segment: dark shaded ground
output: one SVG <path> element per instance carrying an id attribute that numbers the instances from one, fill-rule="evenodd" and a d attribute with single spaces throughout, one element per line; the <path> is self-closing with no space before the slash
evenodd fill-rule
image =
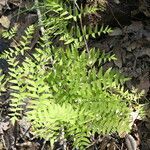
<path id="1" fill-rule="evenodd" d="M 126 76 L 132 79 L 126 83 L 126 88 L 131 89 L 133 85 L 140 90 L 145 90 L 145 94 L 143 98 L 140 102 L 141 104 L 149 104 L 150 96 L 150 2 L 147 0 L 130 1 L 126 0 L 115 1 L 111 0 L 110 1 L 107 6 L 108 7 L 106 12 L 102 14 L 102 20 L 97 16 L 90 16 L 88 19 L 91 21 L 96 18 L 96 23 L 99 22 L 99 23 L 103 22 L 109 24 L 113 26 L 114 30 L 111 34 L 107 36 L 103 36 L 96 40 L 89 40 L 89 46 L 93 46 L 101 49 L 102 50 L 116 55 L 117 59 L 116 61 L 104 64 L 104 68 L 112 67 L 122 73 Z M 42 149 L 44 150 L 49 149 L 49 144 L 44 141 L 39 139 L 33 138 L 31 133 L 28 132 L 30 128 L 30 124 L 27 124 L 25 120 L 22 120 L 15 125 L 14 127 L 10 124 L 8 115 L 9 101 L 8 102 L 9 93 L 4 93 L 0 98 L 0 111 L 1 109 L 0 118 L 0 141 L 0 150 L 3 149 L 33 150 Z M 150 150 L 150 106 L 146 105 L 145 108 L 146 113 L 146 117 L 142 119 L 135 119 L 135 122 L 133 126 L 133 129 L 130 134 L 125 137 L 117 134 L 109 135 L 104 136 L 96 134 L 95 137 L 91 137 L 93 145 L 89 146 L 89 150 L 98 150 L 96 149 L 105 150 L 126 150 L 127 148 L 130 150 L 140 149 L 141 150 Z M 28 1 L 25 1 L 21 4 L 19 0 L 18 1 L 8 0 L 7 4 L 2 0 L 0 2 L 0 14 L 1 16 L 0 21 L 1 25 L 0 30 L 4 29 L 3 20 L 4 15 L 7 19 L 8 27 L 5 26 L 6 29 L 18 22 L 20 29 L 18 32 L 17 38 L 19 41 L 19 38 L 27 26 L 37 21 L 37 17 L 36 12 L 30 12 L 13 17 L 15 16 L 13 15 L 18 13 L 19 9 L 25 9 L 31 5 Z M 11 41 L 5 41 L 2 39 L 0 39 L 0 53 L 5 49 L 9 48 Z M 7 63 L 4 59 L 0 59 L 0 68 L 2 68 L 3 72 L 7 74 Z M 128 146 L 133 144 L 132 149 Z M 57 142 L 57 146 L 62 147 Z M 136 148 L 134 146 L 136 142 Z"/>

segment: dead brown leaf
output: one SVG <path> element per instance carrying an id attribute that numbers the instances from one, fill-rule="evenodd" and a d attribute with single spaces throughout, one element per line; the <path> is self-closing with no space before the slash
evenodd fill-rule
<path id="1" fill-rule="evenodd" d="M 136 55 L 136 58 L 141 57 L 146 55 L 150 57 L 150 48 L 147 48 L 143 47 L 142 49 L 138 49 L 135 51 L 134 52 L 135 57 Z"/>
<path id="2" fill-rule="evenodd" d="M 115 56 L 117 59 L 118 60 L 114 60 L 115 65 L 120 68 L 122 67 L 122 55 L 121 57 L 122 53 L 122 48 L 121 47 L 117 47 L 113 49 L 113 51 L 115 55 Z"/>
<path id="3" fill-rule="evenodd" d="M 0 135 L 3 135 L 3 131 L 6 131 L 10 128 L 9 123 L 10 122 L 1 122 L 0 125 Z"/>
<path id="4" fill-rule="evenodd" d="M 130 25 L 129 26 L 125 26 L 123 30 L 125 34 L 126 33 L 138 32 L 143 29 L 143 25 L 141 21 L 136 21 L 134 22 Z"/>
<path id="5" fill-rule="evenodd" d="M 139 10 L 144 13 L 147 17 L 150 17 L 150 11 L 149 4 L 149 0 L 139 0 L 140 4 L 139 2 Z"/>
<path id="6" fill-rule="evenodd" d="M 140 82 L 137 86 L 138 90 L 141 90 L 139 91 L 144 90 L 145 92 L 145 96 L 148 92 L 150 87 L 150 75 L 148 71 L 147 73 L 146 73 L 139 78 L 140 80 Z"/>
<path id="7" fill-rule="evenodd" d="M 123 33 L 121 29 L 119 28 L 115 28 L 117 29 L 112 29 L 114 30 L 110 33 L 108 34 L 111 36 L 116 36 L 124 34 Z"/>
<path id="8" fill-rule="evenodd" d="M 20 0 L 10 0 L 7 2 L 14 4 L 12 5 L 20 6 L 20 5 L 22 1 Z"/>
<path id="9" fill-rule="evenodd" d="M 0 0 L 0 5 L 5 6 L 7 2 L 7 0 Z"/>
<path id="10" fill-rule="evenodd" d="M 133 50 L 140 47 L 139 43 L 136 41 L 134 41 L 134 42 L 130 44 L 127 48 L 127 50 L 131 52 Z"/>
<path id="11" fill-rule="evenodd" d="M 2 16 L 0 19 L 0 23 L 3 27 L 8 29 L 10 26 L 10 18 L 7 16 Z"/>
<path id="12" fill-rule="evenodd" d="M 128 133 L 125 137 L 125 142 L 128 150 L 137 150 L 137 144 L 134 138 L 129 134 Z"/>

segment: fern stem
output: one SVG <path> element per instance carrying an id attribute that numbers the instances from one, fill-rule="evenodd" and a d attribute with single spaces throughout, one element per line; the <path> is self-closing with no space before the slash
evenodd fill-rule
<path id="1" fill-rule="evenodd" d="M 46 40 L 45 44 L 46 42 L 46 46 L 49 50 L 50 48 L 50 47 L 48 43 L 49 43 L 47 35 L 45 35 L 45 30 L 44 26 L 42 22 L 42 17 L 41 12 L 39 8 L 39 1 L 37 0 L 35 0 L 35 5 L 37 9 L 38 20 L 39 22 L 41 32 L 42 36 L 46 36 L 45 40 Z M 51 61 L 53 65 L 53 59 L 51 56 Z"/>
<path id="2" fill-rule="evenodd" d="M 41 33 L 43 35 L 44 35 L 45 31 L 42 21 L 42 17 L 41 12 L 39 8 L 39 1 L 37 0 L 35 0 L 35 4 L 37 11 L 38 19 L 40 27 Z"/>
<path id="3" fill-rule="evenodd" d="M 89 54 L 89 49 L 87 41 L 83 33 L 83 36 L 83 37 L 86 48 L 87 53 Z M 80 17 L 80 23 L 82 34 L 83 32 L 83 29 L 82 31 L 83 27 L 83 24 L 82 17 Z M 74 3 L 78 10 L 80 10 L 79 6 L 78 5 L 75 0 L 74 1 Z"/>
<path id="4" fill-rule="evenodd" d="M 63 125 L 62 125 L 60 133 L 60 142 L 62 142 L 63 146 L 63 150 L 66 150 L 67 148 L 67 147 L 65 139 L 65 133 Z"/>
<path id="5" fill-rule="evenodd" d="M 84 35 L 83 36 L 84 41 L 86 48 L 86 49 L 89 55 L 89 49 L 87 41 Z M 83 23 L 81 17 L 80 19 L 81 31 L 83 28 Z"/>

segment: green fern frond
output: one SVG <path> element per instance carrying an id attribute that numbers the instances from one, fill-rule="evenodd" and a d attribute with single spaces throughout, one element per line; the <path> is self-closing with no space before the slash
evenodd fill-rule
<path id="1" fill-rule="evenodd" d="M 2 74 L 2 70 L 0 68 L 0 95 L 1 97 L 1 92 L 5 91 L 5 85 L 6 81 L 4 81 L 5 77 L 5 76 L 6 75 Z"/>
<path id="2" fill-rule="evenodd" d="M 94 13 L 97 9 L 97 7 L 90 7 L 90 9 L 87 5 L 84 9 L 81 5 L 81 8 L 77 8 L 80 7 L 75 3 L 70 1 L 68 5 L 71 5 L 68 7 L 66 3 L 62 3 L 62 1 L 52 0 L 54 1 L 47 1 L 46 6 L 46 7 L 50 12 L 54 12 L 50 14 L 50 19 L 45 18 L 46 22 L 45 20 L 44 23 L 48 29 L 49 34 L 54 37 L 55 36 L 60 36 L 59 40 L 64 41 L 64 44 L 73 44 L 77 47 L 82 47 L 84 41 L 84 37 L 87 41 L 90 37 L 96 38 L 94 37 L 99 36 L 103 33 L 105 34 L 111 32 L 111 30 L 108 26 L 106 27 L 102 26 L 99 30 L 98 26 L 93 27 L 93 29 L 90 25 L 89 28 L 87 25 L 82 27 L 81 24 L 81 18 L 89 14 Z M 48 12 L 47 15 L 49 14 Z M 79 44 L 80 42 L 80 46 Z"/>
<path id="3" fill-rule="evenodd" d="M 2 37 L 10 40 L 11 39 L 16 35 L 18 29 L 17 28 L 19 27 L 16 26 L 12 27 L 8 32 L 7 30 L 3 31 L 2 36 Z"/>
<path id="4" fill-rule="evenodd" d="M 60 49 L 53 52 L 55 62 L 50 71 L 48 78 L 46 79 L 49 84 L 51 93 L 51 100 L 46 102 L 41 100 L 36 106 L 33 110 L 40 109 L 38 105 L 45 105 L 45 102 L 48 107 L 45 111 L 49 111 L 53 118 L 57 122 L 57 118 L 60 122 L 62 117 L 65 119 L 69 114 L 69 117 L 73 116 L 69 110 L 68 114 L 65 114 L 65 112 L 61 112 L 67 110 L 62 107 L 60 108 L 64 110 L 59 110 L 59 106 L 56 110 L 58 115 L 60 113 L 62 114 L 56 117 L 53 102 L 58 105 L 62 106 L 66 105 L 66 109 L 69 103 L 72 107 L 72 108 L 77 114 L 73 123 L 68 122 L 66 126 L 65 122 L 66 120 L 62 120 L 64 126 L 66 130 L 66 139 L 68 135 L 73 135 L 75 145 L 80 147 L 82 149 L 83 145 L 90 143 L 87 138 L 91 128 L 95 132 L 107 133 L 129 131 L 130 127 L 126 125 L 130 123 L 130 112 L 133 110 L 127 106 L 127 102 L 131 103 L 131 98 L 129 102 L 128 96 L 130 95 L 128 91 L 125 91 L 121 85 L 117 86 L 120 82 L 119 83 L 119 77 L 116 84 L 116 79 L 117 75 L 109 69 L 105 73 L 102 68 L 98 71 L 92 67 L 88 70 L 86 66 L 91 61 L 92 57 L 97 60 L 92 53 L 95 54 L 95 50 L 91 51 L 91 57 L 85 52 L 79 55 L 78 50 L 70 51 L 68 48 L 65 53 Z M 33 125 L 34 131 L 36 132 L 38 128 L 39 136 L 43 131 L 45 134 L 45 136 L 58 137 L 53 135 L 58 134 L 57 130 L 55 133 L 47 129 L 49 128 L 44 124 L 40 132 L 39 126 Z M 44 109 L 42 114 L 42 111 L 40 111 L 39 115 L 31 119 L 33 120 L 37 118 L 43 117 Z M 54 128 L 60 129 L 62 123 L 58 124 L 56 122 L 56 127 L 52 126 Z M 37 121 L 32 122 L 39 125 Z M 110 91 L 113 89 L 119 92 Z M 28 113 L 36 114 L 32 111 Z M 40 123 L 44 122 L 41 119 Z M 83 136 L 78 137 L 80 135 L 85 135 Z M 133 97 L 135 95 L 131 94 Z M 121 94 L 124 92 L 125 94 Z M 31 114 L 28 116 L 32 116 Z"/>
<path id="5" fill-rule="evenodd" d="M 123 83 L 127 80 L 111 68 L 105 71 L 102 67 L 102 64 L 116 59 L 114 55 L 106 54 L 105 53 L 95 49 L 89 48 L 89 51 L 85 50 L 89 39 L 91 38 L 95 38 L 103 33 L 105 34 L 111 32 L 111 29 L 107 26 L 102 25 L 100 28 L 98 26 L 92 27 L 82 24 L 82 18 L 96 11 L 96 8 L 92 8 L 88 11 L 87 7 L 78 6 L 74 1 L 48 0 L 45 2 L 46 8 L 42 21 L 45 29 L 45 33 L 38 42 L 35 51 L 32 55 L 27 52 L 30 50 L 30 45 L 34 31 L 34 26 L 28 27 L 23 37 L 16 48 L 5 51 L 5 55 L 9 64 L 9 73 L 6 81 L 9 86 L 8 90 L 10 91 L 10 102 L 11 119 L 13 123 L 24 115 L 32 125 L 32 129 L 33 134 L 50 141 L 52 148 L 54 142 L 60 138 L 66 139 L 71 136 L 73 142 L 73 146 L 83 150 L 90 143 L 89 136 L 92 130 L 93 133 L 97 132 L 105 134 L 116 132 L 127 132 L 131 129 L 130 122 L 130 114 L 132 110 L 132 101 L 135 101 L 140 98 L 141 93 L 137 95 L 135 91 L 131 92 L 124 89 Z M 0 76 L 0 83 L 3 83 L 4 76 Z M 0 84 L 0 89 L 4 85 Z M 63 41 L 62 45 L 58 42 Z"/>

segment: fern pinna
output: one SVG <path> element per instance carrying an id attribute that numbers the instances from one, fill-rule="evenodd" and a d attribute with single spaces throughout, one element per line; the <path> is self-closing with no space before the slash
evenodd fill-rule
<path id="1" fill-rule="evenodd" d="M 90 134 L 95 132 L 102 133 L 123 132 L 129 131 L 130 115 L 132 108 L 131 106 L 133 99 L 135 103 L 140 96 L 140 94 L 135 94 L 124 89 L 123 84 L 126 79 L 122 77 L 119 73 L 115 72 L 111 68 L 106 71 L 101 67 L 101 63 L 115 59 L 114 55 L 109 55 L 104 53 L 99 50 L 89 48 L 87 44 L 90 37 L 94 38 L 102 33 L 107 33 L 112 30 L 108 27 L 91 27 L 87 25 L 83 25 L 82 18 L 90 13 L 96 12 L 97 8 L 91 8 L 87 11 L 88 9 L 78 5 L 75 1 L 47 0 L 44 7 L 46 9 L 43 13 L 43 25 L 45 29 L 45 35 L 40 39 L 35 52 L 31 56 L 28 51 L 30 49 L 29 44 L 31 41 L 34 31 L 34 27 L 30 26 L 26 31 L 26 36 L 23 36 L 19 46 L 14 49 L 5 52 L 9 65 L 9 76 L 6 83 L 9 85 L 11 106 L 11 119 L 13 123 L 25 116 L 32 125 L 32 133 L 50 141 L 52 148 L 55 141 L 61 138 L 66 139 L 71 136 L 74 147 L 78 148 L 82 150 L 90 143 L 89 138 Z M 59 41 L 63 41 L 63 45 L 58 44 L 54 39 Z M 22 56 L 23 61 L 18 61 L 18 56 Z"/>

